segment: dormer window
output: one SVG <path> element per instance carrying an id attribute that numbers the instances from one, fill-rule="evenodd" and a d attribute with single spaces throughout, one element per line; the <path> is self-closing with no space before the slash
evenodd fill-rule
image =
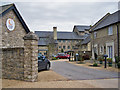
<path id="1" fill-rule="evenodd" d="M 113 35 L 113 29 L 111 25 L 108 29 L 108 35 Z"/>

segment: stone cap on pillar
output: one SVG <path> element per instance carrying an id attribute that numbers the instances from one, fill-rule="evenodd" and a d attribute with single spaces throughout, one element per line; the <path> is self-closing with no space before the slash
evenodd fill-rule
<path id="1" fill-rule="evenodd" d="M 39 39 L 37 35 L 32 32 L 30 32 L 24 36 L 23 39 L 26 40 L 38 40 Z"/>

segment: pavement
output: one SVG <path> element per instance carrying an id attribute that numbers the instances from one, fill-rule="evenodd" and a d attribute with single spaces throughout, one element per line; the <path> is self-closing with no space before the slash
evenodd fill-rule
<path id="1" fill-rule="evenodd" d="M 61 60 L 62 61 L 52 61 L 52 68 L 51 69 L 57 73 L 65 77 L 70 80 L 88 80 L 103 79 L 118 78 L 118 72 L 115 72 L 103 70 L 98 70 L 90 68 L 82 67 L 84 66 L 79 66 L 72 64 L 66 62 Z"/>
<path id="2" fill-rule="evenodd" d="M 115 72 L 108 72 L 101 70 L 97 70 L 86 68 L 82 66 L 78 66 L 65 62 L 69 60 L 60 60 L 56 61 L 56 60 L 51 62 L 52 64 L 51 70 L 47 71 L 43 71 L 39 72 L 38 77 L 38 82 L 28 82 L 16 80 L 2 79 L 2 88 L 118 88 L 118 78 L 116 78 L 117 76 Z M 106 77 L 108 78 L 109 76 L 109 79 L 106 79 Z M 98 74 L 99 76 L 99 77 L 97 76 Z"/>
<path id="3" fill-rule="evenodd" d="M 38 77 L 38 81 L 36 82 L 27 82 L 18 80 L 14 80 L 4 79 L 2 81 L 2 88 L 96 88 L 95 86 L 91 85 L 88 83 L 88 84 L 82 81 L 73 81 L 69 80 L 66 78 L 58 74 L 51 70 L 47 71 L 43 71 L 39 72 Z"/>

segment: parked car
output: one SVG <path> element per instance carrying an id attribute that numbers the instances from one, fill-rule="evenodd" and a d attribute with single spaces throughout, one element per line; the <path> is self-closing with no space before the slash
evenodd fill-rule
<path id="1" fill-rule="evenodd" d="M 56 58 L 59 59 L 69 59 L 70 57 L 70 55 L 62 53 L 61 54 L 59 53 Z"/>
<path id="2" fill-rule="evenodd" d="M 52 57 L 56 57 L 55 58 L 58 56 L 53 54 L 52 53 Z"/>
<path id="3" fill-rule="evenodd" d="M 57 57 L 58 56 L 53 54 L 52 56 L 52 60 L 57 60 L 56 56 Z"/>
<path id="4" fill-rule="evenodd" d="M 38 54 L 38 71 L 45 69 L 45 70 L 49 70 L 51 66 L 51 64 L 49 60 L 44 56 L 40 54 L 39 56 Z"/>

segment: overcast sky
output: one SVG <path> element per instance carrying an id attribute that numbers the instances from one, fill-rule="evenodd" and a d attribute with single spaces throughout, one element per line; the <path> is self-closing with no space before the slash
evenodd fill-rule
<path id="1" fill-rule="evenodd" d="M 12 4 L 14 2 L 16 6 L 26 23 L 32 32 L 33 31 L 51 31 L 53 26 L 57 26 L 58 27 L 58 31 L 72 31 L 75 24 L 76 25 L 92 25 L 96 22 L 102 17 L 109 12 L 112 13 L 113 13 L 118 10 L 118 2 L 67 2 L 69 1 L 65 2 L 32 2 L 34 1 L 26 2 L 16 2 L 12 1 Z M 4 4 L 11 3 L 11 2 L 5 2 L 1 3 Z"/>

